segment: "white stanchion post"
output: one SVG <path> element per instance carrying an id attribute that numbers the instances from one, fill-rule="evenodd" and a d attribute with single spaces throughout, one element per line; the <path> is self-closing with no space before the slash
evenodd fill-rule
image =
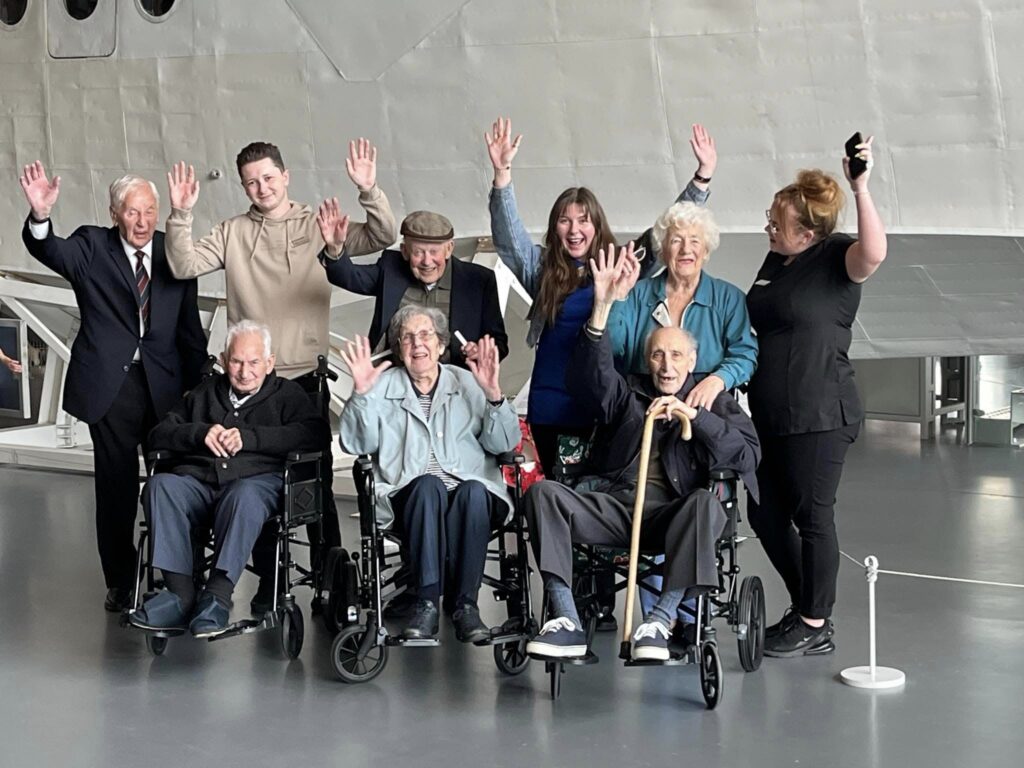
<path id="1" fill-rule="evenodd" d="M 841 682 L 854 687 L 872 689 L 883 689 L 900 687 L 905 684 L 906 678 L 902 671 L 888 667 L 880 667 L 876 665 L 876 626 L 875 603 L 875 585 L 878 574 L 878 559 L 872 555 L 866 558 L 864 562 L 869 593 L 869 666 L 860 666 L 844 669 L 841 673 Z"/>

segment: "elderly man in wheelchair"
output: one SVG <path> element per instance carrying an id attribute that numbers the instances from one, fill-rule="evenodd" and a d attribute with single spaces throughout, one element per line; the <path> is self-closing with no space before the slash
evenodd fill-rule
<path id="1" fill-rule="evenodd" d="M 514 449 L 521 436 L 516 411 L 500 392 L 498 345 L 487 335 L 479 340 L 477 357 L 467 361 L 468 370 L 438 362 L 450 339 L 445 314 L 434 308 L 410 304 L 399 309 L 391 319 L 388 336 L 394 356 L 402 365 L 389 371 L 390 361 L 373 367 L 368 340 L 358 336 L 342 355 L 352 374 L 354 389 L 341 417 L 340 440 L 344 450 L 353 454 L 375 454 L 375 497 L 377 520 L 382 528 L 394 524 L 405 549 L 417 598 L 411 619 L 402 634 L 407 641 L 431 640 L 439 631 L 439 604 L 442 594 L 453 598 L 453 623 L 460 642 L 480 642 L 491 634 L 481 620 L 477 604 L 491 532 L 512 510 L 495 456 Z"/>
<path id="2" fill-rule="evenodd" d="M 645 342 L 650 376 L 625 378 L 614 369 L 611 347 L 604 333 L 610 308 L 628 292 L 631 253 L 624 249 L 617 264 L 612 250 L 593 264 L 595 300 L 592 315 L 581 333 L 568 368 L 573 374 L 566 382 L 582 406 L 591 410 L 596 423 L 587 472 L 573 488 L 548 480 L 532 486 L 524 499 L 536 561 L 543 578 L 547 609 L 541 632 L 526 646 L 531 655 L 554 659 L 568 659 L 588 654 L 587 638 L 571 591 L 574 543 L 626 547 L 630 544 L 633 503 L 637 494 L 638 462 L 646 416 L 656 412 L 642 515 L 641 549 L 665 554 L 664 585 L 659 598 L 633 635 L 631 652 L 633 661 L 668 661 L 671 628 L 684 595 L 719 586 L 715 544 L 727 520 L 718 499 L 706 489 L 712 470 L 734 470 L 756 497 L 755 469 L 761 453 L 753 424 L 727 392 L 720 392 L 709 409 L 689 407 L 683 399 L 696 384 L 691 374 L 696 361 L 696 342 L 685 330 L 670 327 L 654 329 Z M 683 440 L 676 413 L 686 415 L 693 439 Z"/>
<path id="3" fill-rule="evenodd" d="M 151 566 L 162 571 L 165 587 L 128 615 L 128 622 L 141 629 L 178 631 L 187 626 L 195 637 L 213 638 L 227 630 L 231 597 L 263 526 L 281 507 L 286 459 L 292 452 L 319 451 L 330 439 L 329 426 L 301 386 L 292 381 L 276 377 L 268 327 L 244 320 L 229 328 L 222 358 L 224 374 L 207 377 L 150 432 L 149 444 L 154 450 L 172 452 L 172 466 L 153 475 L 146 485 L 143 502 L 151 537 Z M 201 594 L 196 595 L 193 531 L 199 528 L 213 528 L 213 563 Z"/>

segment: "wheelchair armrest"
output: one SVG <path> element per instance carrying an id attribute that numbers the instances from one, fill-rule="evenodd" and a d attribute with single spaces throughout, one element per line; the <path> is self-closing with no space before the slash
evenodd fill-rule
<path id="1" fill-rule="evenodd" d="M 499 466 L 515 466 L 524 464 L 527 458 L 521 453 L 513 451 L 508 451 L 498 454 L 496 457 Z"/>
<path id="2" fill-rule="evenodd" d="M 290 465 L 315 461 L 319 462 L 323 455 L 319 452 L 308 452 L 304 453 L 300 452 L 294 452 L 288 454 L 286 458 L 286 463 Z"/>
<path id="3" fill-rule="evenodd" d="M 175 456 L 174 452 L 166 450 L 155 450 L 147 453 L 145 457 L 146 463 L 151 464 L 160 461 L 165 461 Z"/>
<path id="4" fill-rule="evenodd" d="M 318 354 L 317 361 L 316 375 L 322 378 L 325 378 L 331 381 L 338 381 L 338 374 L 330 369 L 326 357 Z"/>
<path id="5" fill-rule="evenodd" d="M 710 479 L 714 481 L 723 481 L 738 480 L 739 476 L 736 471 L 729 469 L 712 470 L 710 474 Z"/>

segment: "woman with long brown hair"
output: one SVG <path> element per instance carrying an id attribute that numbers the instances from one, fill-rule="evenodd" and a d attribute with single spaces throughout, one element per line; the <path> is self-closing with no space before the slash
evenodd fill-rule
<path id="1" fill-rule="evenodd" d="M 527 343 L 536 350 L 530 386 L 528 416 L 542 467 L 549 476 L 556 461 L 560 436 L 590 436 L 592 424 L 571 399 L 565 385 L 566 365 L 581 328 L 590 315 L 594 298 L 589 262 L 596 261 L 599 251 L 614 252 L 616 243 L 605 214 L 595 195 L 585 187 L 571 187 L 560 194 L 552 206 L 542 246 L 533 243 L 519 216 L 512 183 L 511 164 L 521 144 L 522 135 L 512 138 L 510 119 L 499 118 L 484 136 L 495 175 L 489 198 L 492 235 L 497 252 L 533 299 Z M 704 204 L 708 195 L 708 185 L 717 161 L 713 141 L 703 128 L 695 125 L 691 144 L 698 161 L 698 171 L 678 199 Z M 632 268 L 641 273 L 644 267 L 634 262 Z"/>

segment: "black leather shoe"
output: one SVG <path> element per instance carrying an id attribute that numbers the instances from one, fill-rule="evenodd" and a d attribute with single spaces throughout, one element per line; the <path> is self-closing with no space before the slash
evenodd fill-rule
<path id="1" fill-rule="evenodd" d="M 473 643 L 490 638 L 490 630 L 481 620 L 478 608 L 470 603 L 456 609 L 452 617 L 457 639 L 464 643 Z"/>
<path id="2" fill-rule="evenodd" d="M 405 639 L 431 639 L 437 635 L 439 628 L 439 612 L 433 602 L 426 600 L 419 600 L 416 604 L 412 617 L 402 634 Z"/>
<path id="3" fill-rule="evenodd" d="M 260 579 L 257 591 L 252 598 L 250 602 L 250 613 L 255 617 L 259 618 L 271 610 L 273 599 L 273 577 Z"/>
<path id="4" fill-rule="evenodd" d="M 122 588 L 109 588 L 106 594 L 104 604 L 104 608 L 107 612 L 116 613 L 120 613 L 129 607 L 131 596 L 131 590 Z"/>

